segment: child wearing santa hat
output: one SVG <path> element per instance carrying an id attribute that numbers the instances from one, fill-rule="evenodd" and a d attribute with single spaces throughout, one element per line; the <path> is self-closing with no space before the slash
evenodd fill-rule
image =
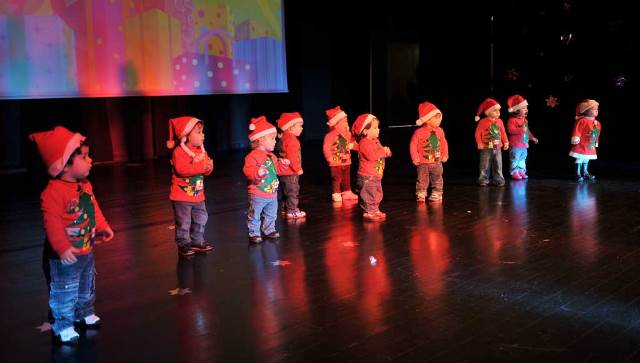
<path id="1" fill-rule="evenodd" d="M 91 183 L 86 179 L 92 166 L 92 160 L 82 147 L 85 137 L 78 133 L 74 133 L 59 125 L 50 131 L 31 134 L 29 138 L 35 142 L 50 175 L 52 178 L 41 195 L 41 203 L 46 237 L 45 252 L 49 259 L 48 264 L 50 279 L 49 304 L 54 320 L 52 328 L 54 335 L 58 341 L 64 344 L 74 344 L 80 337 L 73 324 L 89 328 L 99 327 L 100 319 L 95 313 L 95 267 L 93 248 L 97 232 L 105 242 L 111 240 L 114 234 L 103 214 L 94 195 Z"/>
<path id="2" fill-rule="evenodd" d="M 196 253 L 206 253 L 214 249 L 211 245 L 205 242 L 204 237 L 205 226 L 208 219 L 208 214 L 205 203 L 204 182 L 204 177 L 210 175 L 214 169 L 213 160 L 208 156 L 203 144 L 205 136 L 203 130 L 204 122 L 190 115 L 171 119 L 169 123 L 170 138 L 167 142 L 167 147 L 173 150 L 171 162 L 172 168 L 172 182 L 170 192 L 170 200 L 172 201 L 175 221 L 175 238 L 179 255 L 185 257 L 190 257 Z M 177 148 L 174 138 L 180 142 Z"/>
<path id="3" fill-rule="evenodd" d="M 537 144 L 538 140 L 531 132 L 528 126 L 528 122 L 527 118 L 528 112 L 528 102 L 521 95 L 512 95 L 507 101 L 510 117 L 507 124 L 507 130 L 509 135 L 510 153 L 510 173 L 512 178 L 516 180 L 528 179 L 526 164 L 526 159 L 528 154 L 527 150 L 529 146 L 529 139 Z"/>
<path id="4" fill-rule="evenodd" d="M 601 129 L 601 123 L 595 119 L 598 115 L 599 111 L 599 103 L 594 100 L 587 99 L 580 102 L 576 108 L 576 121 L 573 130 L 571 141 L 572 147 L 569 155 L 575 158 L 577 179 L 579 183 L 586 179 L 591 180 L 595 180 L 595 176 L 588 172 L 588 161 L 597 159 L 597 150 Z"/>
<path id="5" fill-rule="evenodd" d="M 490 175 L 494 184 L 498 186 L 503 186 L 505 182 L 502 171 L 502 157 L 501 148 L 508 149 L 509 145 L 503 122 L 499 117 L 501 107 L 498 102 L 488 97 L 479 107 L 475 119 L 478 123 L 475 133 L 475 138 L 480 155 L 479 167 L 480 171 L 479 179 L 478 181 L 480 186 L 488 186 Z M 486 116 L 481 119 L 481 115 Z"/>
<path id="6" fill-rule="evenodd" d="M 299 176 L 303 174 L 301 159 L 301 148 L 298 138 L 303 130 L 303 120 L 301 115 L 296 111 L 291 113 L 283 113 L 277 121 L 278 128 L 283 131 L 281 136 L 282 144 L 280 154 L 281 158 L 290 160 L 290 164 L 279 173 L 280 180 L 283 184 L 283 190 L 285 201 L 286 219 L 297 219 L 306 217 L 306 213 L 298 208 L 300 186 L 299 185 Z"/>
<path id="7" fill-rule="evenodd" d="M 383 196 L 383 192 L 381 182 L 383 175 L 385 164 L 385 158 L 391 157 L 391 151 L 387 146 L 382 146 L 378 138 L 379 134 L 379 121 L 373 114 L 362 114 L 356 120 L 352 127 L 352 133 L 355 137 L 359 145 L 359 159 L 358 182 L 360 189 L 361 206 L 364 211 L 363 216 L 365 220 L 378 221 L 386 220 L 386 214 L 379 210 L 379 206 Z"/>
<path id="8" fill-rule="evenodd" d="M 323 143 L 323 152 L 331 171 L 332 185 L 332 201 L 339 202 L 343 200 L 357 200 L 358 198 L 351 190 L 350 174 L 351 158 L 351 151 L 358 151 L 358 144 L 354 141 L 350 132 L 346 113 L 339 106 L 325 111 L 328 119 L 329 132 L 325 135 Z"/>
<path id="9" fill-rule="evenodd" d="M 279 181 L 277 176 L 278 172 L 282 172 L 289 167 L 290 163 L 288 159 L 277 158 L 273 153 L 276 141 L 276 128 L 263 116 L 251 119 L 249 127 L 250 132 L 248 136 L 251 143 L 252 151 L 245 157 L 243 171 L 248 180 L 249 208 L 247 214 L 247 223 L 249 231 L 249 242 L 257 244 L 262 242 L 262 234 L 269 239 L 276 239 L 280 236 L 275 228 L 278 206 L 277 196 Z"/>
<path id="10" fill-rule="evenodd" d="M 416 194 L 418 202 L 425 202 L 428 188 L 431 183 L 433 189 L 431 194 L 428 199 L 433 202 L 441 202 L 443 194 L 443 168 L 442 164 L 448 160 L 448 144 L 445 137 L 443 129 L 439 127 L 442 120 L 442 112 L 434 105 L 428 102 L 424 102 L 419 105 L 418 109 L 419 113 L 419 117 L 415 124 L 421 127 L 416 130 L 413 135 L 410 142 L 410 152 L 412 160 L 417 169 Z"/>

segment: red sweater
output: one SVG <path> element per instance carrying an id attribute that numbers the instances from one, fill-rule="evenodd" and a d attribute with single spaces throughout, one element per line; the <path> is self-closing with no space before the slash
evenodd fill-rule
<path id="1" fill-rule="evenodd" d="M 45 231 L 48 243 L 58 256 L 62 255 L 66 250 L 72 247 L 77 248 L 81 251 L 76 255 L 86 255 L 92 252 L 96 232 L 102 232 L 110 228 L 93 194 L 93 189 L 90 181 L 69 182 L 58 179 L 52 179 L 41 195 L 41 205 Z"/>
<path id="2" fill-rule="evenodd" d="M 391 153 L 388 154 L 378 139 L 371 139 L 364 137 L 359 144 L 359 167 L 358 174 L 368 176 L 376 176 L 381 178 L 383 175 L 385 164 L 385 158 L 391 156 Z"/>
<path id="3" fill-rule="evenodd" d="M 507 128 L 509 135 L 509 142 L 511 147 L 525 148 L 529 148 L 529 140 L 536 137 L 531 133 L 528 127 L 528 120 L 523 117 L 511 117 L 508 121 Z"/>
<path id="4" fill-rule="evenodd" d="M 278 161 L 273 153 L 258 149 L 253 149 L 245 158 L 243 172 L 248 180 L 248 190 L 249 194 L 264 198 L 277 198 L 277 193 L 279 182 L 277 175 L 280 172 L 289 167 Z"/>
<path id="5" fill-rule="evenodd" d="M 487 117 L 480 120 L 476 128 L 475 135 L 476 143 L 480 150 L 481 149 L 493 149 L 495 147 L 499 148 L 508 143 L 508 139 L 505 130 L 503 122 L 501 119 L 492 119 Z"/>
<path id="6" fill-rule="evenodd" d="M 598 146 L 599 139 L 601 128 L 601 123 L 595 119 L 583 117 L 577 120 L 574 126 L 572 137 L 572 143 L 577 142 L 577 144 L 573 145 L 569 154 L 571 156 L 576 158 L 593 159 L 597 159 L 596 147 Z"/>
<path id="7" fill-rule="evenodd" d="M 410 152 L 412 160 L 415 164 L 429 164 L 439 162 L 448 159 L 448 144 L 445 138 L 443 129 L 439 127 L 432 127 L 426 124 L 415 131 L 410 142 Z"/>
<path id="8" fill-rule="evenodd" d="M 193 159 L 179 146 L 174 149 L 171 162 L 173 168 L 172 183 L 170 193 L 170 201 L 189 202 L 197 203 L 205 200 L 204 187 L 204 176 L 212 174 L 213 168 L 206 170 L 207 164 L 213 162 L 201 147 L 189 147 L 197 155 L 205 154 L 198 159 Z"/>
<path id="9" fill-rule="evenodd" d="M 333 129 L 325 135 L 323 143 L 323 153 L 330 167 L 339 166 L 351 165 L 351 150 L 358 151 L 358 145 L 352 137 L 351 133 L 340 133 L 337 129 Z M 353 147 L 350 151 L 347 147 L 349 143 L 353 143 Z"/>
<path id="10" fill-rule="evenodd" d="M 288 176 L 295 175 L 299 175 L 299 172 L 302 171 L 301 156 L 301 150 L 300 143 L 298 139 L 295 135 L 288 131 L 284 131 L 282 138 L 282 149 L 280 154 L 281 158 L 290 160 L 290 164 L 281 170 L 283 171 L 278 172 L 278 175 Z"/>

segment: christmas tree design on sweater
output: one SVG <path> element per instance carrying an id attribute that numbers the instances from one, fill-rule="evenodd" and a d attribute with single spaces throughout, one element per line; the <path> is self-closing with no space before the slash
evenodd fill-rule
<path id="1" fill-rule="evenodd" d="M 88 250 L 92 247 L 95 235 L 95 228 L 96 224 L 95 217 L 95 209 L 92 195 L 81 190 L 79 200 L 71 205 L 67 211 L 68 214 L 78 214 L 75 220 L 65 228 L 67 234 L 73 247 L 80 249 L 84 251 Z"/>
<path id="2" fill-rule="evenodd" d="M 183 179 L 187 185 L 178 185 L 189 197 L 195 197 L 199 195 L 202 191 L 204 189 L 203 185 L 204 177 L 203 175 L 198 175 L 191 177 Z"/>
<path id="3" fill-rule="evenodd" d="M 376 160 L 376 165 L 375 169 L 378 174 L 382 176 L 383 174 L 384 169 L 385 165 L 385 162 L 383 158 Z"/>
<path id="4" fill-rule="evenodd" d="M 333 149 L 336 151 L 333 153 L 332 160 L 335 162 L 347 162 L 349 158 L 348 141 L 345 137 L 340 134 L 339 133 L 337 138 L 333 145 Z"/>
<path id="5" fill-rule="evenodd" d="M 528 122 L 525 122 L 523 125 L 524 133 L 522 138 L 522 142 L 525 144 L 527 144 L 529 141 L 529 135 Z"/>
<path id="6" fill-rule="evenodd" d="M 259 182 L 256 187 L 260 190 L 267 193 L 272 193 L 276 192 L 279 185 L 279 181 L 277 175 L 274 163 L 271 158 L 267 158 L 267 160 L 261 165 L 259 170 L 262 171 L 258 174 L 262 174 L 261 178 Z"/>
<path id="7" fill-rule="evenodd" d="M 595 123 L 594 123 L 590 133 L 590 137 L 589 148 L 595 148 L 596 142 L 598 138 L 599 132 L 597 128 Z"/>
<path id="8" fill-rule="evenodd" d="M 440 159 L 440 154 L 441 150 L 440 147 L 440 143 L 435 131 L 431 131 L 430 137 L 426 139 L 424 145 L 423 150 L 425 153 L 424 158 L 432 162 Z"/>

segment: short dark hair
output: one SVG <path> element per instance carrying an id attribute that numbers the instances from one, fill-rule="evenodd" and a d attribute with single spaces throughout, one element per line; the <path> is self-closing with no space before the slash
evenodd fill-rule
<path id="1" fill-rule="evenodd" d="M 82 147 L 89 147 L 90 145 L 86 142 L 82 142 L 73 152 L 69 157 L 64 167 L 73 165 L 75 156 L 82 154 Z M 55 178 L 60 178 L 64 172 L 64 170 L 58 174 Z"/>

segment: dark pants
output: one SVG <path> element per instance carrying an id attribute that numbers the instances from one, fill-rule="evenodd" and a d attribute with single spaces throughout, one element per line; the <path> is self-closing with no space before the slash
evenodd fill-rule
<path id="1" fill-rule="evenodd" d="M 96 275 L 93 252 L 87 255 L 76 256 L 78 261 L 70 265 L 63 265 L 60 259 L 49 259 L 51 284 L 50 285 L 49 304 L 54 319 L 53 330 L 55 334 L 59 334 L 63 330 L 73 326 L 74 321 L 82 319 L 90 315 L 94 314 L 95 292 L 95 277 Z"/>
<path id="2" fill-rule="evenodd" d="M 479 182 L 481 184 L 488 184 L 490 176 L 491 176 L 494 183 L 501 185 L 505 183 L 502 171 L 502 152 L 500 148 L 493 149 L 484 149 L 480 150 L 480 158 L 479 167 L 480 171 Z"/>
<path id="3" fill-rule="evenodd" d="M 299 175 L 292 176 L 286 175 L 288 176 L 280 176 L 279 178 L 283 185 L 283 191 L 285 202 L 285 207 L 287 212 L 294 212 L 298 211 L 299 195 L 300 186 L 299 185 Z"/>
<path id="4" fill-rule="evenodd" d="M 175 221 L 175 239 L 178 247 L 187 247 L 193 244 L 201 245 L 205 243 L 204 238 L 205 225 L 208 219 L 208 215 L 204 201 L 196 203 L 173 201 L 173 205 Z"/>
<path id="5" fill-rule="evenodd" d="M 431 184 L 433 192 L 437 193 L 441 195 L 443 191 L 443 167 L 441 162 L 434 163 L 424 164 L 417 165 L 417 170 L 416 194 L 426 196 L 427 190 Z"/>
<path id="6" fill-rule="evenodd" d="M 372 213 L 379 211 L 379 206 L 383 196 L 383 192 L 381 184 L 381 178 L 374 176 L 365 176 L 358 173 L 358 183 L 360 191 L 360 205 L 365 212 Z"/>
<path id="7" fill-rule="evenodd" d="M 343 166 L 330 166 L 332 182 L 332 193 L 340 193 L 344 191 L 351 191 L 350 178 L 350 165 Z"/>

